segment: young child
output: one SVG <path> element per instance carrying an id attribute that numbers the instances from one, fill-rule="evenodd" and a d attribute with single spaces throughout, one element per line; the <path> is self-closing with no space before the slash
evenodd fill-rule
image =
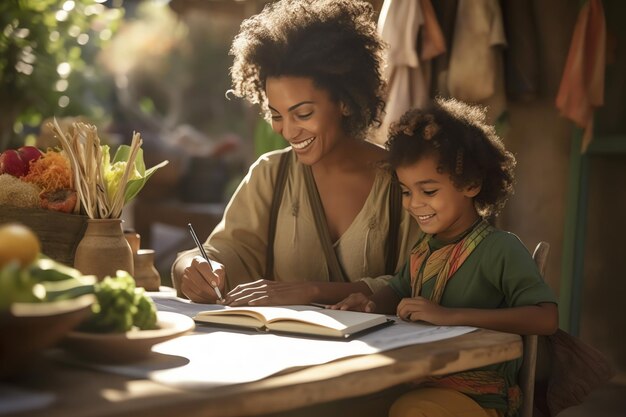
<path id="1" fill-rule="evenodd" d="M 424 233 L 413 247 L 409 261 L 387 286 L 368 297 L 361 293 L 352 295 L 330 308 L 394 314 L 405 321 L 423 321 L 438 325 L 466 325 L 512 333 L 549 335 L 557 331 L 558 315 L 555 297 L 543 280 L 529 252 L 514 234 L 496 229 L 487 222 L 487 217 L 498 213 L 512 189 L 515 158 L 504 147 L 492 126 L 485 124 L 485 111 L 456 101 L 439 99 L 429 109 L 408 111 L 391 129 L 388 142 L 390 167 L 394 169 L 402 190 L 404 208 L 410 213 Z M 522 360 L 517 360 L 443 377 L 432 378 L 425 386 L 404 395 L 393 404 L 389 416 L 515 416 L 522 400 L 516 378 Z"/>

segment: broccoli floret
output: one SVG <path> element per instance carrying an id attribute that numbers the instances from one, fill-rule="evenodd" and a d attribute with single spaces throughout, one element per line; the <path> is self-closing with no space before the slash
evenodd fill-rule
<path id="1" fill-rule="evenodd" d="M 135 305 L 137 306 L 137 310 L 133 317 L 133 325 L 142 330 L 149 330 L 157 328 L 157 310 L 153 300 L 146 295 L 144 288 L 135 288 Z"/>
<path id="2" fill-rule="evenodd" d="M 141 329 L 156 328 L 156 308 L 153 302 L 144 294 L 143 289 L 136 289 L 133 277 L 124 271 L 117 271 L 116 277 L 106 277 L 100 282 L 95 285 L 96 302 L 92 307 L 92 316 L 80 329 L 93 332 L 125 332 L 131 330 L 135 325 Z"/>

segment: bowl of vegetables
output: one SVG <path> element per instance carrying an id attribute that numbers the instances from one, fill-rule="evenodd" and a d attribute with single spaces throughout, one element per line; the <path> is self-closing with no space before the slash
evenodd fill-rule
<path id="1" fill-rule="evenodd" d="M 79 212 L 80 207 L 73 184 L 71 167 L 67 154 L 57 149 L 40 150 L 32 146 L 24 146 L 17 149 L 8 149 L 0 154 L 0 223 L 18 222 L 30 228 L 39 238 L 42 252 L 47 256 L 65 265 L 73 265 L 75 248 L 83 236 L 86 227 L 87 217 Z"/>
<path id="2" fill-rule="evenodd" d="M 108 333 L 98 333 L 79 331 L 72 331 L 66 334 L 62 343 L 63 347 L 74 356 L 86 361 L 109 364 L 120 364 L 140 361 L 150 356 L 153 346 L 182 335 L 192 330 L 196 326 L 190 317 L 181 314 L 170 312 L 157 312 L 157 321 L 154 329 L 142 330 L 136 327 L 124 332 Z"/>
<path id="3" fill-rule="evenodd" d="M 40 243 L 33 231 L 23 225 L 11 223 L 0 225 L 0 335 L 0 377 L 5 377 L 21 371 L 30 364 L 39 352 L 56 344 L 71 330 L 89 317 L 95 298 L 91 290 L 96 278 L 82 275 L 75 269 L 67 267 L 51 259 L 40 256 Z"/>
<path id="4" fill-rule="evenodd" d="M 154 302 L 145 293 L 144 289 L 136 287 L 134 279 L 127 272 L 119 270 L 114 277 L 106 277 L 94 286 L 96 302 L 92 305 L 92 315 L 76 329 L 66 334 L 61 345 L 75 357 L 92 362 L 105 363 L 126 363 L 141 360 L 149 356 L 154 345 L 179 336 L 194 329 L 195 325 L 192 319 L 184 315 L 170 312 L 157 312 Z"/>
<path id="5" fill-rule="evenodd" d="M 181 314 L 157 312 L 154 302 L 146 294 L 143 288 L 137 288 L 133 277 L 127 271 L 117 271 L 115 275 L 106 277 L 101 281 L 91 275 L 84 275 L 78 270 L 46 257 L 40 253 L 41 246 L 36 234 L 29 228 L 20 223 L 0 224 L 0 335 L 0 379 L 12 375 L 33 363 L 36 355 L 43 350 L 61 344 L 72 354 L 88 360 L 103 362 L 127 362 L 141 359 L 149 354 L 153 345 L 180 335 L 194 328 L 193 320 Z"/>

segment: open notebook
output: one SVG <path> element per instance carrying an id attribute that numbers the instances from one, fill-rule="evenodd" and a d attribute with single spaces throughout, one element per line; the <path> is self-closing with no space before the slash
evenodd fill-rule
<path id="1" fill-rule="evenodd" d="M 271 307 L 225 307 L 219 310 L 203 311 L 197 314 L 194 318 L 197 322 L 203 322 L 215 324 L 242 327 L 272 332 L 284 332 L 325 337 L 348 338 L 358 333 L 393 323 L 393 321 L 387 319 L 385 315 L 325 309 L 302 305 Z"/>

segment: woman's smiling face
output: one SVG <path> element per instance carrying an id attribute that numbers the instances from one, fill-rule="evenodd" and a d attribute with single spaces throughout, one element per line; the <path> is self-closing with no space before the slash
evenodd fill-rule
<path id="1" fill-rule="evenodd" d="M 446 241 L 458 236 L 472 226 L 479 216 L 474 206 L 473 198 L 479 193 L 480 187 L 467 188 L 460 190 L 453 183 L 448 174 L 439 172 L 437 168 L 438 160 L 435 156 L 425 156 L 413 164 L 397 167 L 396 172 L 401 187 L 403 207 L 407 210 L 418 223 L 419 227 L 426 233 L 434 235 L 439 239 Z"/>
<path id="2" fill-rule="evenodd" d="M 284 77 L 269 77 L 266 81 L 266 93 L 272 118 L 272 128 L 286 139 L 292 147 L 300 162 L 309 165 L 313 165 L 336 146 L 339 141 L 347 137 L 341 125 L 342 117 L 342 111 L 340 103 L 334 101 L 328 91 L 316 87 L 311 78 L 303 77 L 282 76 Z"/>

